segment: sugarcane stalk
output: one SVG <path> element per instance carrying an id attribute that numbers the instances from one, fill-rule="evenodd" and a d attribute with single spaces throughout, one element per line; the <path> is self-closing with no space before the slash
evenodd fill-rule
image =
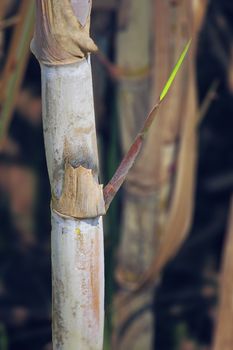
<path id="1" fill-rule="evenodd" d="M 195 70 L 195 60 L 198 37 L 207 7 L 207 1 L 194 0 L 189 3 L 183 1 L 175 3 L 174 6 L 161 0 L 155 0 L 155 8 L 158 19 L 155 30 L 155 47 L 156 51 L 154 87 L 154 97 L 159 91 L 171 63 L 171 57 L 178 53 L 179 47 L 184 45 L 185 35 L 192 38 L 192 50 L 181 73 L 177 78 L 177 82 L 160 111 L 159 121 L 157 127 L 157 135 L 155 130 L 154 137 L 159 135 L 157 146 L 160 150 L 159 170 L 156 174 L 159 187 L 159 203 L 157 232 L 160 236 L 153 261 L 144 275 L 132 289 L 139 291 L 151 285 L 169 260 L 177 253 L 187 236 L 192 221 L 193 203 L 193 197 L 195 186 L 196 158 L 196 130 L 199 121 L 197 104 Z M 165 43 L 163 37 L 167 38 Z M 166 21 L 161 20 L 165 17 Z M 156 164 L 154 160 L 154 169 Z"/>
<path id="2" fill-rule="evenodd" d="M 132 182 L 136 184 L 149 179 L 158 189 L 157 231 L 158 243 L 154 249 L 154 257 L 151 264 L 137 281 L 128 281 L 127 286 L 129 290 L 138 293 L 152 285 L 166 263 L 174 256 L 186 237 L 191 222 L 195 171 L 195 133 L 199 121 L 196 103 L 195 90 L 194 61 L 197 38 L 206 8 L 206 2 L 198 4 L 205 10 L 200 11 L 196 3 L 191 6 L 184 2 L 176 4 L 177 9 L 171 11 L 169 18 L 160 14 L 169 13 L 168 9 L 170 5 L 160 0 L 156 0 L 156 13 L 158 17 L 157 26 L 155 32 L 157 37 L 156 42 L 157 51 L 155 69 L 155 91 L 153 95 L 157 95 L 170 68 L 171 58 L 174 54 L 174 48 L 168 39 L 166 43 L 163 39 L 166 35 L 170 25 L 174 30 L 170 34 L 171 43 L 177 38 L 176 49 L 184 40 L 180 26 L 184 26 L 183 18 L 190 19 L 186 24 L 186 31 L 187 37 L 192 35 L 192 53 L 189 57 L 189 61 L 183 69 L 183 76 L 180 74 L 174 87 L 160 111 L 158 121 L 148 135 L 148 141 L 132 175 Z M 156 152 L 150 162 L 146 162 L 147 155 L 151 153 L 153 148 Z M 178 26 L 173 26 L 174 18 L 179 15 Z M 140 170 L 144 165 L 145 175 L 143 179 Z M 149 176 L 154 168 L 154 178 Z M 167 22 L 158 22 L 164 17 Z M 171 54 L 163 54 L 171 49 Z M 189 78 L 187 87 L 187 74 Z M 164 51 L 165 43 L 167 48 Z M 182 97 L 186 95 L 186 100 Z"/>
<path id="3" fill-rule="evenodd" d="M 101 350 L 103 343 L 104 301 L 104 259 L 102 217 L 105 211 L 102 186 L 98 184 L 98 163 L 92 85 L 91 67 L 89 53 L 95 51 L 96 47 L 89 35 L 89 31 L 91 4 L 90 0 L 36 0 L 36 26 L 34 38 L 32 44 L 32 50 L 41 65 L 43 122 L 46 155 L 52 195 L 51 205 L 52 227 L 52 284 L 53 296 L 52 307 L 53 349 L 72 350 Z"/>
<path id="4" fill-rule="evenodd" d="M 125 156 L 109 184 L 104 188 L 105 202 L 110 203 L 114 194 L 113 188 L 121 186 L 127 176 L 124 187 L 123 198 L 122 218 L 120 230 L 121 238 L 118 250 L 115 275 L 118 285 L 118 289 L 114 296 L 112 349 L 116 350 L 133 349 L 152 349 L 153 343 L 153 317 L 152 310 L 147 305 L 151 304 L 153 293 L 151 289 L 131 302 L 130 300 L 119 308 L 119 301 L 123 296 L 128 295 L 126 287 L 129 280 L 134 282 L 142 274 L 152 259 L 153 249 L 148 248 L 155 246 L 155 236 L 152 228 L 156 219 L 154 215 L 156 204 L 154 194 L 143 194 L 141 199 L 137 184 L 131 191 L 132 176 L 145 149 L 148 140 L 143 137 L 143 125 L 146 115 L 151 116 L 153 112 L 148 114 L 150 107 L 150 84 L 151 64 L 150 53 L 151 31 L 150 21 L 151 7 L 151 0 L 124 0 L 120 2 L 116 48 L 116 63 L 118 69 L 112 70 L 118 80 L 117 100 L 121 135 L 121 147 Z M 153 105 L 157 104 L 159 95 L 157 95 Z M 134 165 L 134 156 L 138 158 Z M 157 105 L 154 111 L 158 110 Z M 139 129 L 142 133 L 138 134 Z"/>
<path id="5" fill-rule="evenodd" d="M 141 152 L 142 141 L 145 137 L 144 132 L 138 135 L 129 152 L 139 155 L 137 162 L 132 168 L 133 158 L 131 155 L 130 173 L 124 163 L 128 164 L 126 155 L 117 172 L 122 172 L 122 177 L 115 175 L 104 190 L 106 203 L 114 193 L 112 187 L 119 186 L 127 176 L 124 195 L 122 232 L 116 277 L 120 286 L 116 300 L 116 319 L 113 342 L 116 349 L 152 348 L 152 320 L 145 305 L 151 304 L 153 300 L 153 288 L 158 274 L 170 258 L 175 254 L 185 238 L 191 221 L 195 172 L 195 154 L 196 110 L 195 87 L 193 64 L 194 55 L 190 55 L 177 79 L 176 83 L 162 107 L 161 102 L 167 93 L 171 82 L 179 69 L 176 65 L 163 91 L 162 87 L 179 53 L 190 38 L 194 36 L 194 48 L 196 42 L 197 30 L 194 24 L 195 15 L 192 6 L 183 1 L 172 3 L 161 0 L 155 0 L 155 26 L 154 30 L 155 48 L 154 91 L 149 90 L 148 77 L 137 76 L 133 77 L 122 76 L 123 69 L 141 71 L 142 67 L 149 66 L 147 71 L 151 72 L 150 62 L 148 58 L 148 48 L 151 37 L 140 24 L 147 8 L 146 23 L 150 23 L 151 4 L 144 2 L 142 11 L 140 1 L 131 1 L 130 20 L 119 32 L 118 41 L 118 65 L 122 70 L 110 70 L 120 76 L 119 101 L 123 149 L 128 146 L 134 130 L 141 121 L 142 111 L 148 109 L 148 95 L 154 105 L 162 89 L 158 103 L 148 118 L 151 129 L 144 143 L 144 147 Z M 151 126 L 151 118 L 159 109 L 158 120 Z M 122 330 L 127 323 L 128 329 L 122 334 Z M 142 316 L 139 310 L 145 310 Z M 176 172 L 173 171 L 176 163 Z"/>

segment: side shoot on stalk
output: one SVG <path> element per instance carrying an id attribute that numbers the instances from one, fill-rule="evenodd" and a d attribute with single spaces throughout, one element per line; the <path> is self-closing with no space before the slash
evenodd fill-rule
<path id="1" fill-rule="evenodd" d="M 104 193 L 105 207 L 107 212 L 110 205 L 116 194 L 124 182 L 128 174 L 141 150 L 143 145 L 143 141 L 145 138 L 159 110 L 159 107 L 169 91 L 172 84 L 186 56 L 188 51 L 191 44 L 191 39 L 185 47 L 178 60 L 174 68 L 161 93 L 157 102 L 145 120 L 144 124 L 141 131 L 139 132 L 129 150 L 124 157 L 112 178 L 108 184 L 104 187 Z"/>

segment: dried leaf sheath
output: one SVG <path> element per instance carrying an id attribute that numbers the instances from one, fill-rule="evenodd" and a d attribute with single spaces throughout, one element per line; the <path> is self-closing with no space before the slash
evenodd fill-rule
<path id="1" fill-rule="evenodd" d="M 74 168 L 70 165 L 66 164 L 65 168 L 65 172 L 63 184 L 62 194 L 60 198 L 58 199 L 54 197 L 52 203 L 52 209 L 61 215 L 68 217 L 70 216 L 78 219 L 93 218 L 105 214 L 105 208 L 103 196 L 102 185 L 98 185 L 92 173 L 92 171 L 81 166 Z M 88 192 L 85 190 L 88 189 Z"/>
<path id="2" fill-rule="evenodd" d="M 97 47 L 89 36 L 90 16 L 88 16 L 87 21 L 83 27 L 75 15 L 74 9 L 72 7 L 72 1 L 68 0 L 36 0 L 36 6 L 38 15 L 36 21 L 36 27 L 34 39 L 32 43 L 32 51 L 41 63 L 49 65 L 69 64 L 86 57 L 89 52 L 93 52 L 97 50 Z"/>

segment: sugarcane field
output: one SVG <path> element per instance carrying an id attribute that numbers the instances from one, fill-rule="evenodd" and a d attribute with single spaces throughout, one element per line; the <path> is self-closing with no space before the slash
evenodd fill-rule
<path id="1" fill-rule="evenodd" d="M 233 350 L 233 0 L 0 0 L 0 350 Z"/>

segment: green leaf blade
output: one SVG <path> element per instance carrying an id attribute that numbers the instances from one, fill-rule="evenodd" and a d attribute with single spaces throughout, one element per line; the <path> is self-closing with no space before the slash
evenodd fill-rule
<path id="1" fill-rule="evenodd" d="M 162 91 L 160 95 L 160 102 L 164 99 L 168 92 L 179 70 L 185 58 L 191 44 L 191 40 L 190 40 L 185 47 L 183 51 L 180 56 L 180 57 L 173 70 Z"/>

